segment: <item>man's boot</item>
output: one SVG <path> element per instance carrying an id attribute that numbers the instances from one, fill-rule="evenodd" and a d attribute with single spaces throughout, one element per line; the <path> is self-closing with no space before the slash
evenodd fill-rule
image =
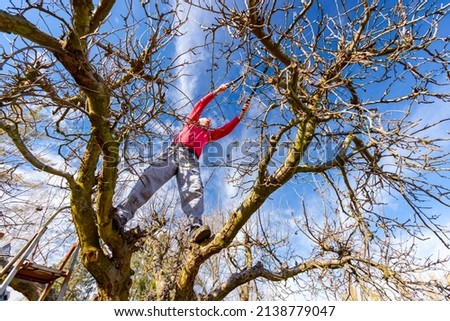
<path id="1" fill-rule="evenodd" d="M 190 235 L 191 239 L 190 240 L 191 242 L 199 244 L 208 239 L 211 237 L 211 231 L 209 226 L 207 225 L 197 225 L 197 224 L 191 226 L 191 230 Z"/>
<path id="2" fill-rule="evenodd" d="M 117 208 L 113 208 L 112 219 L 112 225 L 113 229 L 117 231 L 120 235 L 123 235 L 124 231 L 124 228 L 127 222 L 127 219 L 123 216 L 120 208 L 119 207 Z"/>

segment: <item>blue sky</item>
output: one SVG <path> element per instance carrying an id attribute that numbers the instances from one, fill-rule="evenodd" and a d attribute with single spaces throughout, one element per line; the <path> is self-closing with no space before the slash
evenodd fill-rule
<path id="1" fill-rule="evenodd" d="M 215 61 L 220 67 L 212 73 L 209 71 L 211 66 L 211 46 L 203 47 L 205 36 L 203 27 L 215 22 L 215 17 L 197 8 L 188 8 L 187 4 L 182 2 L 180 15 L 188 14 L 188 21 L 183 27 L 184 36 L 177 38 L 173 44 L 167 47 L 166 55 L 176 57 L 194 46 L 199 46 L 195 52 L 183 56 L 182 58 L 192 63 L 183 69 L 184 76 L 179 79 L 176 85 L 179 90 L 169 90 L 170 103 L 183 107 L 183 111 L 186 115 L 194 103 L 213 87 L 217 87 L 221 83 L 229 81 L 239 75 L 244 66 L 236 63 L 235 70 L 224 77 L 223 70 L 224 62 Z M 236 195 L 237 189 L 229 183 L 225 183 L 229 177 L 235 176 L 233 168 L 224 167 L 220 168 L 216 167 L 207 168 L 208 160 L 203 159 L 203 177 L 206 184 L 207 208 L 213 208 L 220 197 L 217 195 L 227 195 L 226 199 Z M 215 126 L 219 126 L 226 121 L 237 115 L 240 109 L 238 101 L 242 94 L 249 94 L 240 87 L 231 96 L 227 93 L 219 97 L 209 105 L 204 114 L 212 118 Z M 280 204 L 288 204 L 294 208 L 299 208 L 300 202 L 300 196 L 309 198 L 314 189 L 314 183 L 308 182 L 309 178 L 305 177 L 305 184 L 290 185 L 276 192 L 265 206 L 269 210 L 280 208 Z M 251 129 L 250 116 L 230 135 L 220 141 L 224 147 L 234 142 L 241 142 L 248 138 L 252 139 L 257 133 Z M 121 23 L 120 15 L 124 10 L 119 3 L 113 11 L 113 21 Z M 58 158 L 47 148 L 45 138 L 41 143 L 40 149 L 56 162 Z M 173 131 L 162 138 L 170 140 L 173 136 L 182 126 L 182 122 L 174 122 Z M 445 123 L 434 129 L 435 135 L 446 134 Z M 437 108 L 431 105 L 417 107 L 417 115 L 427 114 L 423 109 Z M 385 90 L 373 84 L 368 93 L 366 99 L 371 100 L 371 92 Z M 223 29 L 215 35 L 218 40 L 228 36 Z M 11 37 L 2 33 L 1 43 L 7 50 L 8 46 L 4 39 Z M 392 96 L 403 90 L 402 86 L 392 87 Z M 262 106 L 253 106 L 249 116 L 255 115 Z M 143 16 L 137 5 L 133 9 L 136 17 Z M 442 103 L 438 108 L 444 113 L 448 110 Z M 236 156 L 240 157 L 238 149 L 231 149 Z M 328 14 L 332 15 L 333 7 L 327 7 Z M 31 12 L 27 14 L 30 20 L 34 18 Z M 143 32 L 142 39 L 149 33 Z M 208 158 L 208 151 L 205 151 L 204 156 Z M 443 29 L 441 34 L 446 34 L 447 30 Z M 138 170 L 142 170 L 144 166 L 140 165 Z M 280 12 L 280 19 L 285 17 Z M 0 7 L 5 7 L 4 2 Z M 332 157 L 329 153 L 326 157 Z M 240 197 L 234 200 L 239 201 Z M 320 151 L 318 156 L 322 156 Z"/>

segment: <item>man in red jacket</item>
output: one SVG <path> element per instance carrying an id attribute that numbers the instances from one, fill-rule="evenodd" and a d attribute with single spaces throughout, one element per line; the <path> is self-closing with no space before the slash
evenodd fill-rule
<path id="1" fill-rule="evenodd" d="M 199 243 L 211 237 L 211 231 L 208 225 L 203 225 L 201 217 L 204 209 L 203 200 L 203 185 L 201 179 L 198 160 L 205 145 L 212 141 L 217 140 L 231 133 L 249 109 L 250 102 L 245 103 L 239 115 L 220 128 L 211 130 L 211 120 L 207 118 L 200 118 L 201 113 L 207 105 L 214 97 L 228 88 L 230 84 L 222 84 L 221 86 L 201 99 L 190 113 L 180 133 L 176 136 L 171 145 L 156 158 L 144 172 L 126 199 L 117 207 L 113 217 L 113 227 L 122 232 L 124 226 L 134 215 L 135 211 L 147 202 L 155 192 L 174 176 L 176 177 L 183 210 L 190 220 L 191 238 L 192 242 Z"/>

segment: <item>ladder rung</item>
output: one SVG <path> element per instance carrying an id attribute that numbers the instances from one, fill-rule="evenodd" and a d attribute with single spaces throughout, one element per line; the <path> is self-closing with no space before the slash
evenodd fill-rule
<path id="1" fill-rule="evenodd" d="M 24 262 L 21 266 L 15 277 L 19 279 L 46 284 L 55 281 L 57 278 L 66 276 L 67 272 L 66 271 L 48 267 L 31 262 Z"/>

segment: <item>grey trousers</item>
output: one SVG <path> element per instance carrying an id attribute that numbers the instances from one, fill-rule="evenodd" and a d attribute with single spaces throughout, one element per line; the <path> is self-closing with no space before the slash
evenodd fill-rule
<path id="1" fill-rule="evenodd" d="M 182 209 L 192 223 L 196 223 L 201 222 L 201 216 L 204 210 L 203 191 L 203 185 L 201 179 L 198 159 L 193 151 L 179 144 L 177 145 L 172 145 L 166 149 L 154 160 L 150 164 L 145 170 L 127 197 L 117 208 L 118 214 L 128 221 L 133 217 L 135 212 L 149 200 L 157 190 L 163 186 L 166 182 L 174 176 L 176 176 L 178 188 L 180 196 Z"/>

